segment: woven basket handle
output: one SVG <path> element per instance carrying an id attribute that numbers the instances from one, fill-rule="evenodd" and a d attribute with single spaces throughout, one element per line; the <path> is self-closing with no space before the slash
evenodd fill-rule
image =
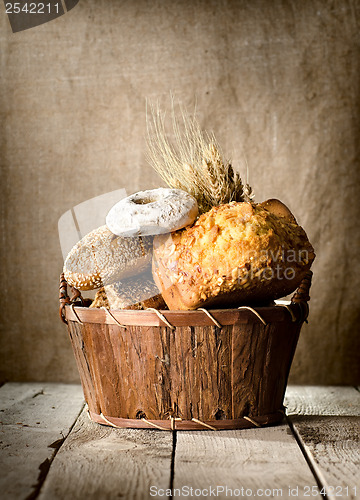
<path id="1" fill-rule="evenodd" d="M 309 291 L 311 286 L 312 279 L 312 275 L 313 275 L 312 271 L 307 271 L 307 272 L 304 277 L 298 288 L 291 299 L 292 304 L 293 303 L 307 303 L 310 299 Z"/>
<path id="2" fill-rule="evenodd" d="M 64 308 L 66 304 L 71 304 L 75 302 L 79 299 L 82 305 L 84 304 L 84 301 L 79 290 L 75 289 L 76 288 L 71 287 L 72 294 L 71 299 L 68 295 L 67 290 L 68 285 L 63 272 L 60 276 L 59 297 L 60 305 L 59 310 L 59 314 L 62 321 L 67 325 L 67 321 L 64 314 Z"/>
<path id="3" fill-rule="evenodd" d="M 313 275 L 312 271 L 307 271 L 305 275 L 298 288 L 291 299 L 291 306 L 298 311 L 299 317 L 298 321 L 303 323 L 303 321 L 307 322 L 307 318 L 309 314 L 309 307 L 308 302 L 310 299 L 309 291 L 311 286 L 312 279 L 312 275 Z"/>

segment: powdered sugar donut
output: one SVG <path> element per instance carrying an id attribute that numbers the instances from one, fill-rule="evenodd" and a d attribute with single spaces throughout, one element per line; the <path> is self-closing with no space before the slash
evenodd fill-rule
<path id="1" fill-rule="evenodd" d="M 196 199 L 185 191 L 177 189 L 163 188 L 138 192 L 120 201 L 111 208 L 106 218 L 106 225 L 114 234 L 124 237 L 149 235 L 169 233 L 175 231 L 193 223 L 198 213 L 198 208 Z"/>

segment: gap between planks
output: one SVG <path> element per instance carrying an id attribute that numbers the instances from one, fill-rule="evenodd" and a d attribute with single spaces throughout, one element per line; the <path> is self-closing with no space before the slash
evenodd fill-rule
<path id="1" fill-rule="evenodd" d="M 1 471 L 0 480 L 0 488 L 3 499 L 35 498 L 45 478 L 50 465 L 60 445 L 69 433 L 84 405 L 82 390 L 78 384 L 74 385 L 43 383 L 7 383 L 0 388 L 1 421 L 0 464 Z"/>
<path id="2" fill-rule="evenodd" d="M 94 423 L 88 418 L 86 409 L 84 409 L 71 432 L 63 443 L 54 460 L 39 495 L 39 500 L 62 500 L 67 497 L 76 500 L 99 500 L 110 500 L 120 497 L 128 500 L 145 499 L 149 498 L 150 487 L 155 483 L 165 490 L 170 488 L 173 450 L 173 433 L 147 429 L 119 429 Z"/>
<path id="3" fill-rule="evenodd" d="M 264 488 L 276 484 L 284 489 L 282 497 L 287 498 L 289 486 L 294 487 L 305 484 L 316 484 L 286 424 L 277 427 L 234 431 L 180 431 L 164 432 L 156 430 L 116 429 L 96 424 L 89 420 L 84 410 L 56 456 L 40 494 L 39 500 L 68 498 L 109 499 L 119 496 L 129 499 L 149 498 L 150 488 L 173 491 L 180 488 L 205 488 L 211 485 L 222 484 L 229 488 Z M 225 498 L 229 496 L 220 493 L 216 498 Z M 165 471 L 169 471 L 168 477 Z"/>
<path id="4" fill-rule="evenodd" d="M 235 486 L 264 487 L 277 481 L 285 487 L 283 498 L 287 497 L 286 493 L 289 485 L 304 486 L 304 481 L 319 488 L 287 424 L 269 428 L 232 431 L 163 432 L 154 430 L 123 430 L 113 429 L 90 422 L 83 411 L 78 419 L 72 421 L 72 429 L 53 458 L 51 466 L 40 491 L 39 499 L 43 500 L 69 497 L 76 498 L 111 498 L 120 493 L 126 498 L 148 498 L 151 484 L 165 488 L 177 488 L 185 484 L 208 485 L 209 481 Z M 316 432 L 329 426 L 332 432 L 340 427 L 343 431 L 339 438 L 343 438 L 359 417 L 360 393 L 353 388 L 292 387 L 287 390 L 287 404 L 296 414 L 288 417 L 302 447 L 322 485 L 331 485 L 332 477 L 338 478 L 344 471 L 341 465 L 345 459 L 356 466 L 357 455 L 354 449 L 350 457 L 340 453 L 339 457 L 319 453 L 319 444 L 308 431 Z M 16 426 L 22 402 L 30 405 L 41 401 L 44 394 L 41 384 L 24 384 L 23 399 L 18 393 L 16 405 L 11 402 L 19 386 L 14 384 L 11 397 L 6 401 L 14 421 L 4 423 L 17 431 L 21 430 Z M 321 445 L 339 452 L 338 438 L 329 443 L 324 440 Z M 347 467 L 344 481 L 356 476 Z M 356 441 L 354 431 L 348 444 Z M 28 415 L 27 425 L 35 425 Z M 14 495 L 10 498 L 25 498 L 25 495 Z M 37 481 L 34 473 L 30 485 Z M 22 476 L 18 468 L 17 475 Z M 334 465 L 334 457 L 338 463 Z"/>
<path id="5" fill-rule="evenodd" d="M 287 418 L 302 451 L 318 482 L 319 487 L 323 488 L 329 500 L 338 500 L 339 496 L 349 499 L 355 499 L 360 489 L 360 483 L 358 471 L 360 466 L 360 442 L 359 438 L 360 420 L 360 394 L 357 388 L 336 386 L 321 387 L 315 386 L 290 386 L 287 391 L 285 401 L 289 408 L 289 414 Z"/>
<path id="6" fill-rule="evenodd" d="M 32 493 L 26 497 L 26 500 L 34 500 L 38 498 L 42 487 L 46 479 L 52 463 L 56 456 L 63 443 L 66 439 L 72 430 L 75 425 L 85 406 L 85 401 L 80 410 L 73 423 L 70 427 L 66 435 L 61 439 L 53 443 L 48 447 L 53 447 L 54 451 L 51 457 L 43 462 L 39 467 L 40 472 L 36 483 L 32 485 L 34 489 Z"/>
<path id="7" fill-rule="evenodd" d="M 194 490 L 216 491 L 216 498 L 225 499 L 231 496 L 247 497 L 264 495 L 266 489 L 268 496 L 286 498 L 292 498 L 291 491 L 297 488 L 302 489 L 306 486 L 316 486 L 315 480 L 286 422 L 277 426 L 242 430 L 221 431 L 213 432 L 209 431 L 183 432 L 178 432 L 175 459 L 175 467 L 174 490 L 188 492 L 190 487 Z"/>

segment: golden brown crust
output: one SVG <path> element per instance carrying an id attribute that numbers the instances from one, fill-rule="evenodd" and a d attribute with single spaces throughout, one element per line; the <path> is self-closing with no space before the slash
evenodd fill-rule
<path id="1" fill-rule="evenodd" d="M 105 307 L 108 309 L 110 308 L 106 293 L 104 287 L 99 288 L 96 293 L 94 299 L 89 307 L 92 308 L 100 308 Z"/>
<path id="2" fill-rule="evenodd" d="M 270 301 L 292 292 L 299 284 L 305 273 L 309 268 L 315 256 L 313 249 L 303 229 L 295 223 L 290 211 L 285 215 L 276 215 L 262 204 L 240 203 L 232 202 L 214 208 L 202 215 L 192 227 L 166 236 L 157 236 L 154 240 L 153 269 L 154 279 L 170 309 L 193 309 L 211 306 L 224 307 L 246 303 L 256 303 Z"/>
<path id="3" fill-rule="evenodd" d="M 164 300 L 157 287 L 150 273 L 144 273 L 138 276 L 108 285 L 98 291 L 92 304 L 91 307 L 105 307 L 112 310 L 131 309 L 139 310 L 151 307 L 157 309 L 166 309 L 167 307 Z"/>
<path id="4" fill-rule="evenodd" d="M 279 200 L 275 199 L 269 199 L 259 204 L 258 203 L 258 207 L 261 207 L 279 217 L 283 217 L 289 221 L 290 222 L 297 224 L 297 222 L 295 218 L 291 212 L 286 205 Z"/>

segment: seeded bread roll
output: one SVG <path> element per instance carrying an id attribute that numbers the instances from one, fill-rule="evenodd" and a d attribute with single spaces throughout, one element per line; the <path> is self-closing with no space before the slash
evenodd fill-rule
<path id="1" fill-rule="evenodd" d="M 79 290 L 91 290 L 138 274 L 144 271 L 151 261 L 153 236 L 127 238 L 116 236 L 104 225 L 90 232 L 75 245 L 69 253 L 64 264 L 64 275 L 69 285 L 74 287 Z"/>
<path id="2" fill-rule="evenodd" d="M 266 303 L 290 293 L 297 288 L 316 255 L 304 231 L 296 222 L 290 211 L 278 199 L 264 204 L 241 203 L 233 202 L 215 207 L 201 216 L 191 228 L 175 232 L 170 235 L 159 235 L 154 238 L 153 271 L 154 279 L 170 309 L 195 309 L 201 307 L 224 307 Z"/>
<path id="3" fill-rule="evenodd" d="M 133 309 L 140 310 L 150 307 L 158 309 L 163 309 L 167 308 L 165 303 L 150 273 L 143 273 L 143 274 L 118 282 L 106 286 L 98 290 L 94 300 L 90 307 L 105 307 L 112 310 L 127 309 Z"/>

